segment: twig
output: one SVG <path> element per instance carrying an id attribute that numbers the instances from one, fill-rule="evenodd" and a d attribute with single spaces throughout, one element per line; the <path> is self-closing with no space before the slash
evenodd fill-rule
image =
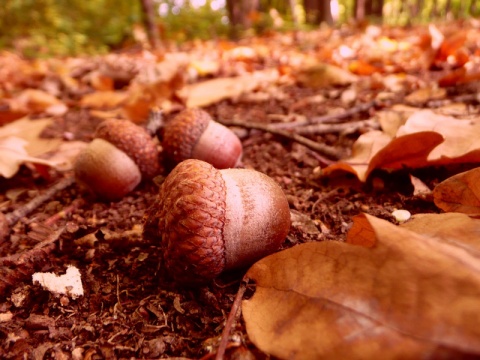
<path id="1" fill-rule="evenodd" d="M 44 225 L 48 226 L 52 226 L 53 225 L 59 220 L 65 218 L 79 208 L 85 204 L 85 200 L 83 199 L 77 199 L 73 201 L 71 205 L 63 209 L 59 212 L 53 215 L 44 221 Z"/>
<path id="2" fill-rule="evenodd" d="M 333 147 L 324 144 L 318 143 L 300 135 L 284 130 L 279 129 L 275 129 L 268 125 L 260 123 L 247 123 L 242 121 L 230 120 L 232 121 L 221 120 L 217 120 L 226 126 L 236 126 L 251 129 L 261 130 L 269 133 L 287 138 L 307 147 L 308 148 L 326 156 L 332 159 L 337 160 L 341 158 L 340 152 Z"/>
<path id="3" fill-rule="evenodd" d="M 272 124 L 271 126 L 277 129 L 290 129 L 298 127 L 312 124 L 327 123 L 339 123 L 344 121 L 356 114 L 370 110 L 371 108 L 379 105 L 378 101 L 375 100 L 370 102 L 356 106 L 341 113 L 337 114 L 331 114 L 322 116 L 314 117 L 308 120 L 304 120 L 286 123 L 280 123 Z"/>
<path id="4" fill-rule="evenodd" d="M 315 124 L 299 127 L 294 130 L 296 134 L 305 135 L 323 134 L 332 133 L 338 133 L 346 131 L 351 131 L 353 132 L 359 129 L 367 127 L 379 129 L 379 122 L 375 119 L 364 119 L 366 120 L 355 121 L 346 123 L 330 124 Z"/>
<path id="5" fill-rule="evenodd" d="M 32 248 L 22 253 L 7 256 L 0 258 L 0 296 L 3 296 L 5 291 L 19 282 L 28 279 L 36 270 L 41 268 L 47 261 L 49 255 L 55 247 L 55 243 L 64 231 L 64 226 L 58 230 L 53 232 L 43 241 L 39 243 Z"/>
<path id="6" fill-rule="evenodd" d="M 43 193 L 33 199 L 24 205 L 10 213 L 5 215 L 8 224 L 11 226 L 27 215 L 38 207 L 43 203 L 51 198 L 58 192 L 72 185 L 75 181 L 73 176 L 69 176 L 61 180 Z"/>
<path id="7" fill-rule="evenodd" d="M 244 278 L 241 282 L 229 314 L 226 321 L 225 326 L 222 332 L 221 338 L 218 349 L 216 355 L 215 360 L 223 360 L 227 346 L 231 331 L 235 323 L 235 321 L 239 315 L 240 305 L 241 301 L 246 290 L 246 279 Z"/>
<path id="8" fill-rule="evenodd" d="M 454 97 L 452 101 L 455 102 L 480 102 L 480 94 L 478 93 L 475 93 L 471 94 L 465 94 Z"/>

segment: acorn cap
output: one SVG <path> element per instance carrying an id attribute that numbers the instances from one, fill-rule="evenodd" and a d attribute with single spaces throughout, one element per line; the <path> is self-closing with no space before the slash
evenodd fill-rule
<path id="1" fill-rule="evenodd" d="M 223 230 L 225 222 L 226 202 L 226 190 L 225 183 L 219 171 L 209 164 L 198 160 L 186 160 L 177 165 L 162 184 L 159 191 L 158 200 L 150 210 L 150 214 L 145 225 L 144 235 L 159 240 L 166 268 L 176 281 L 185 284 L 196 285 L 207 282 L 216 277 L 225 269 L 225 246 L 223 238 Z"/>
<path id="2" fill-rule="evenodd" d="M 198 108 L 190 108 L 182 111 L 165 126 L 162 144 L 164 150 L 168 157 L 178 163 L 184 160 L 191 158 L 194 147 L 212 119 L 208 113 Z"/>
<path id="3" fill-rule="evenodd" d="M 157 146 L 151 137 L 145 129 L 127 120 L 107 119 L 98 125 L 94 137 L 105 140 L 124 152 L 136 163 L 141 173 L 144 178 L 151 178 L 160 173 L 160 169 L 159 152 Z"/>

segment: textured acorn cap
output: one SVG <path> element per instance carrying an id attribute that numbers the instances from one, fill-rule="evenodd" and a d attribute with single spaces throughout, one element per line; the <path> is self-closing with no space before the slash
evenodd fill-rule
<path id="1" fill-rule="evenodd" d="M 98 125 L 94 137 L 106 140 L 127 154 L 137 165 L 141 173 L 144 178 L 151 178 L 160 173 L 159 152 L 157 146 L 151 137 L 145 129 L 127 120 L 107 119 Z"/>
<path id="2" fill-rule="evenodd" d="M 148 238 L 153 236 L 153 240 L 160 241 L 165 266 L 173 278 L 179 283 L 195 285 L 207 282 L 220 274 L 225 269 L 225 246 L 223 240 L 223 229 L 225 221 L 226 197 L 225 182 L 217 169 L 205 162 L 191 159 L 182 162 L 176 166 L 161 185 L 156 202 L 151 209 L 145 225 L 144 235 Z"/>
<path id="3" fill-rule="evenodd" d="M 165 126 L 162 143 L 163 148 L 168 157 L 178 163 L 184 160 L 192 158 L 192 153 L 195 146 L 203 133 L 212 119 L 208 113 L 198 108 L 185 109 L 177 115 Z"/>

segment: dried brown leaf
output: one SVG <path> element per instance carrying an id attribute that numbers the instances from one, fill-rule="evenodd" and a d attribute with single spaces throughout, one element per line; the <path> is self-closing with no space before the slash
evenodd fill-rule
<path id="1" fill-rule="evenodd" d="M 443 214 L 416 214 L 408 221 L 400 225 L 402 227 L 420 234 L 431 236 L 453 244 L 458 247 L 465 248 L 471 255 L 480 259 L 480 242 L 478 241 L 480 234 L 480 221 L 473 219 L 466 215 L 461 213 L 445 213 Z"/>
<path id="2" fill-rule="evenodd" d="M 117 91 L 98 91 L 84 96 L 83 97 L 80 102 L 80 106 L 86 107 L 90 108 L 103 109 L 115 108 L 120 106 L 127 100 L 128 96 L 127 92 Z"/>
<path id="3" fill-rule="evenodd" d="M 428 101 L 433 100 L 438 100 L 446 98 L 447 93 L 444 88 L 426 87 L 427 88 L 422 88 L 415 91 L 411 93 L 405 97 L 405 102 L 416 105 L 422 105 Z"/>
<path id="4" fill-rule="evenodd" d="M 339 67 L 323 63 L 308 65 L 296 74 L 296 81 L 306 87 L 317 88 L 326 87 L 336 85 L 347 85 L 358 81 L 358 77 L 350 72 Z"/>
<path id="5" fill-rule="evenodd" d="M 170 100 L 174 96 L 175 92 L 184 86 L 185 78 L 185 74 L 189 59 L 187 55 L 182 53 L 175 54 L 167 54 L 162 62 L 144 67 L 134 79 L 128 90 L 128 99 L 122 107 L 127 117 L 132 121 L 136 123 L 144 122 L 148 116 L 150 108 L 154 106 L 158 106 L 162 108 L 163 103 Z"/>
<path id="6" fill-rule="evenodd" d="M 437 146 L 433 151 L 428 154 L 428 161 L 446 163 L 460 161 L 476 161 L 480 160 L 480 137 L 477 135 L 480 134 L 480 121 L 477 119 L 459 119 L 449 116 L 440 115 L 428 110 L 424 110 L 415 113 L 408 119 L 404 126 L 401 127 L 397 133 L 397 137 L 399 137 L 420 132 L 433 131 L 443 136 L 444 142 Z"/>
<path id="7" fill-rule="evenodd" d="M 11 111 L 24 112 L 45 112 L 50 115 L 64 115 L 68 110 L 67 106 L 64 103 L 54 96 L 44 91 L 36 89 L 26 89 L 19 94 L 16 98 L 11 99 L 10 104 Z"/>
<path id="8" fill-rule="evenodd" d="M 467 214 L 476 215 L 480 214 L 480 168 L 476 168 L 471 170 L 455 175 L 447 179 L 436 186 L 433 192 L 434 200 L 436 206 L 445 211 L 466 213 Z"/>
<path id="9" fill-rule="evenodd" d="M 252 298 L 243 302 L 243 312 L 248 335 L 254 344 L 267 353 L 284 359 L 331 359 L 346 358 L 363 359 L 434 358 L 447 354 L 451 357 L 467 353 L 480 354 L 480 311 L 480 266 L 477 257 L 461 246 L 426 235 L 421 235 L 368 215 L 359 215 L 355 220 L 358 224 L 356 233 L 371 239 L 372 247 L 368 248 L 334 241 L 303 244 L 262 259 L 249 269 L 247 276 L 256 282 L 257 290 Z"/>
<path id="10" fill-rule="evenodd" d="M 225 99 L 236 99 L 241 95 L 252 91 L 275 82 L 279 79 L 279 74 L 277 70 L 268 70 L 264 71 L 260 71 L 236 77 L 224 78 L 219 78 L 206 81 L 185 86 L 185 87 L 178 91 L 178 95 L 186 102 L 187 107 L 199 107 L 209 105 Z"/>
<path id="11" fill-rule="evenodd" d="M 57 139 L 44 139 L 40 138 L 40 134 L 46 126 L 52 123 L 51 119 L 43 119 L 31 120 L 27 118 L 23 118 L 0 128 L 0 175 L 9 178 L 13 176 L 18 170 L 21 164 L 28 162 L 50 166 L 56 166 L 54 162 L 36 157 L 54 150 L 60 145 L 61 140 Z"/>
<path id="12" fill-rule="evenodd" d="M 431 165 L 438 165 L 454 163 L 480 162 L 480 120 L 465 120 L 437 114 L 429 110 L 423 110 L 415 113 L 409 117 L 405 124 L 398 129 L 396 137 L 390 140 L 390 136 L 379 131 L 371 132 L 361 135 L 353 145 L 352 154 L 350 158 L 327 167 L 323 173 L 328 174 L 336 170 L 343 170 L 356 174 L 361 181 L 365 181 L 374 169 L 388 169 L 392 170 L 404 168 L 419 168 Z"/>

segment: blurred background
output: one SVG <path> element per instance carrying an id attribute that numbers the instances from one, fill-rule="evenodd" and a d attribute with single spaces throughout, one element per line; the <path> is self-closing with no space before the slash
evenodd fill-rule
<path id="1" fill-rule="evenodd" d="M 0 7 L 0 49 L 13 50 L 27 57 L 65 56 L 84 54 L 100 54 L 137 45 L 159 48 L 171 43 L 177 44 L 194 39 L 235 39 L 251 35 L 267 35 L 273 31 L 307 30 L 321 26 L 341 26 L 345 24 L 364 24 L 369 23 L 406 26 L 430 22 L 469 18 L 480 14 L 478 0 L 268 0 L 90 0 L 2 0 Z"/>

